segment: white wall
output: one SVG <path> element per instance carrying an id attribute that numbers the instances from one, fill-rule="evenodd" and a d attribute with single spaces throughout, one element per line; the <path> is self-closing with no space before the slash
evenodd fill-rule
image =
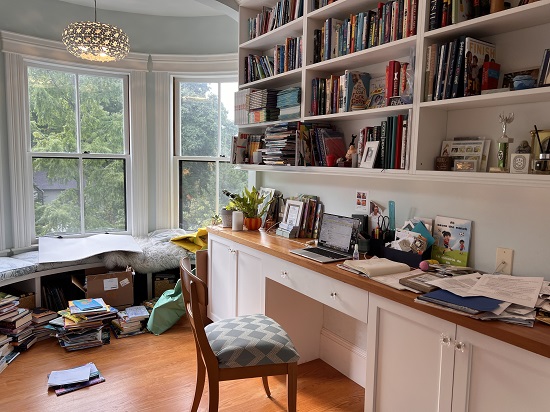
<path id="1" fill-rule="evenodd" d="M 513 266 L 512 274 L 522 276 L 544 276 L 546 280 L 550 280 L 550 267 L 548 260 L 550 243 L 547 238 L 550 227 L 547 218 L 550 206 L 550 190 L 541 188 L 477 184 L 437 182 L 409 180 L 348 177 L 330 175 L 309 175 L 305 173 L 263 173 L 258 173 L 258 186 L 271 187 L 281 190 L 285 197 L 303 193 L 318 195 L 323 203 L 327 212 L 346 215 L 354 213 L 355 190 L 369 190 L 370 199 L 387 207 L 389 199 L 396 201 L 396 226 L 402 225 L 405 219 L 414 216 L 432 217 L 440 215 L 473 220 L 473 233 L 469 265 L 483 271 L 492 272 L 495 268 L 496 247 L 504 247 L 514 249 Z"/>

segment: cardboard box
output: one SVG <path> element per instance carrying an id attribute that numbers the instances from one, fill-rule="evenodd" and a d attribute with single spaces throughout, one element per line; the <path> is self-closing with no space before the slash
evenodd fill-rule
<path id="1" fill-rule="evenodd" d="M 103 298 L 106 304 L 116 307 L 116 308 L 132 306 L 134 303 L 134 276 L 132 271 L 124 271 L 110 273 L 86 276 L 86 298 Z"/>
<path id="2" fill-rule="evenodd" d="M 176 284 L 177 278 L 175 274 L 156 274 L 154 282 L 154 296 L 159 297 L 167 290 L 174 289 Z"/>

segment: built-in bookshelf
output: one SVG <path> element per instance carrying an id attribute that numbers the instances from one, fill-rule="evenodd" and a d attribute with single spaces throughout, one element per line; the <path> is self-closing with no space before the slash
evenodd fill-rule
<path id="1" fill-rule="evenodd" d="M 408 170 L 352 169 L 343 167 L 239 165 L 244 169 L 274 172 L 326 173 L 377 178 L 411 179 L 432 181 L 439 180 L 510 185 L 550 186 L 550 175 L 477 172 L 434 171 L 434 159 L 440 155 L 442 142 L 458 137 L 481 137 L 491 141 L 488 157 L 488 169 L 497 164 L 497 142 L 502 133 L 498 114 L 514 112 L 514 121 L 508 126 L 507 135 L 514 139 L 509 148 L 512 153 L 523 140 L 534 146 L 530 132 L 536 124 L 539 129 L 550 130 L 550 121 L 547 116 L 550 109 L 550 86 L 433 101 L 425 100 L 427 55 L 430 45 L 448 42 L 461 36 L 468 36 L 494 44 L 501 74 L 540 67 L 550 29 L 550 0 L 543 0 L 519 6 L 519 1 L 514 1 L 509 9 L 429 30 L 430 16 L 430 0 L 418 0 L 417 9 L 416 34 L 314 63 L 315 31 L 321 29 L 329 18 L 339 21 L 378 8 L 378 1 L 338 0 L 317 9 L 313 0 L 303 0 L 303 16 L 294 19 L 282 26 L 249 40 L 248 19 L 259 14 L 263 7 L 273 7 L 277 1 L 250 1 L 241 2 L 239 44 L 239 89 L 280 89 L 297 86 L 301 87 L 301 116 L 298 120 L 306 122 L 329 122 L 343 132 L 347 142 L 364 127 L 375 126 L 392 116 L 409 114 L 409 166 Z M 366 72 L 372 77 L 384 76 L 386 67 L 391 60 L 408 63 L 414 80 L 412 103 L 313 116 L 311 112 L 312 80 L 316 78 L 342 75 L 347 70 Z M 243 80 L 245 58 L 251 54 L 272 56 L 275 48 L 289 37 L 302 38 L 302 67 L 247 83 Z M 244 125 L 238 126 L 246 133 L 261 133 L 276 121 L 263 124 Z"/>

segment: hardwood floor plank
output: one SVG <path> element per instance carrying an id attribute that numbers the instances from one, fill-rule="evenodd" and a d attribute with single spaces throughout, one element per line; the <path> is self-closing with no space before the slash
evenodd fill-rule
<path id="1" fill-rule="evenodd" d="M 0 408 L 7 411 L 44 412 L 63 410 L 83 410 L 128 412 L 137 411 L 188 411 L 192 403 L 195 386 L 196 360 L 192 331 L 184 317 L 177 325 L 161 335 L 146 334 L 122 339 L 112 337 L 110 345 L 73 352 L 65 352 L 53 338 L 37 343 L 26 352 L 18 356 L 0 375 Z M 364 400 L 364 389 L 347 378 L 321 360 L 316 360 L 298 366 L 298 411 L 311 412 L 334 411 L 358 412 L 363 410 Z M 220 383 L 220 411 L 247 411 L 272 412 L 287 411 L 286 384 L 283 376 L 269 378 L 272 399 L 266 397 L 260 378 L 225 382 Z M 47 376 L 50 371 L 72 368 L 93 361 L 107 381 L 100 384 L 57 397 L 54 392 L 47 392 Z M 208 390 L 206 385 L 198 411 L 208 412 Z"/>

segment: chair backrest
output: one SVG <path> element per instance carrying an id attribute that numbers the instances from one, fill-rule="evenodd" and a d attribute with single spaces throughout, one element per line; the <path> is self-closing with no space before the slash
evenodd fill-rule
<path id="1" fill-rule="evenodd" d="M 206 315 L 206 310 L 208 291 L 206 283 L 201 279 L 191 272 L 190 266 L 185 264 L 184 259 L 180 261 L 180 273 L 183 295 L 189 321 L 193 330 L 197 348 L 201 353 L 207 367 L 216 366 L 218 362 L 208 342 L 204 328 L 210 321 Z"/>
<path id="2" fill-rule="evenodd" d="M 191 269 L 191 264 L 188 257 L 185 257 L 180 260 L 180 276 L 182 287 L 182 292 L 184 297 L 184 301 L 186 305 L 191 302 L 190 289 L 190 283 L 192 279 L 203 284 L 205 292 L 199 304 L 199 309 L 205 325 L 211 323 L 207 316 L 208 297 L 206 279 L 206 269 L 201 266 L 205 264 L 206 260 L 200 264 L 197 260 L 196 272 L 201 272 L 202 276 L 197 276 Z"/>

